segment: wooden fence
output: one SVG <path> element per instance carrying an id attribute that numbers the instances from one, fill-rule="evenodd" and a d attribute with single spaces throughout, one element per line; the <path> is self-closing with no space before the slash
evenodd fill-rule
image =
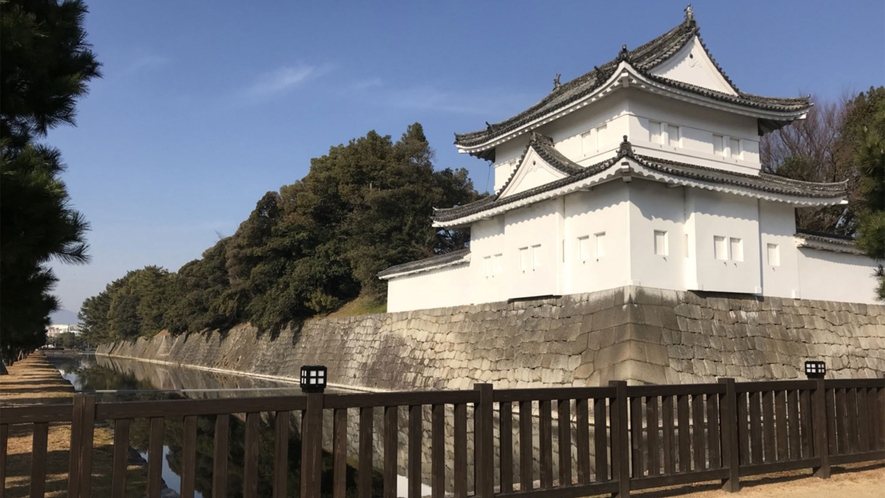
<path id="1" fill-rule="evenodd" d="M 72 429 L 69 475 L 69 498 L 88 498 L 91 490 L 93 435 L 96 420 L 108 420 L 114 431 L 112 497 L 124 497 L 131 422 L 147 418 L 149 427 L 147 496 L 160 497 L 164 425 L 168 419 L 182 418 L 181 497 L 194 497 L 196 471 L 197 416 L 215 415 L 212 497 L 227 497 L 230 416 L 244 413 L 243 497 L 258 497 L 259 425 L 263 416 L 272 423 L 274 434 L 272 483 L 273 497 L 287 497 L 290 418 L 294 413 L 301 424 L 300 497 L 345 496 L 348 438 L 358 440 L 357 497 L 372 498 L 374 476 L 381 474 L 384 498 L 395 498 L 398 469 L 405 468 L 409 498 L 421 497 L 422 473 L 428 475 L 432 498 L 444 498 L 447 486 L 454 496 L 567 498 L 609 493 L 626 498 L 634 490 L 720 479 L 728 491 L 739 491 L 739 477 L 811 467 L 817 477 L 827 478 L 832 464 L 885 460 L 885 378 L 866 379 L 741 382 L 723 378 L 713 384 L 629 386 L 617 380 L 604 387 L 494 390 L 491 384 L 477 384 L 473 390 L 350 394 L 310 394 L 305 396 L 97 403 L 91 395 L 76 395 L 72 405 L 9 407 L 0 410 L 0 484 L 5 488 L 9 426 L 29 423 L 33 428 L 31 496 L 44 496 L 48 424 L 69 423 Z M 324 412 L 331 417 L 331 482 L 322 483 Z M 384 442 L 380 469 L 373 466 L 374 439 L 379 431 Z M 397 461 L 402 437 L 407 443 L 404 462 Z M 422 452 L 424 433 L 430 434 L 429 454 Z M 376 410 L 383 411 L 382 427 L 374 428 Z M 357 432 L 348 434 L 348 417 L 354 417 Z M 407 407 L 407 418 L 401 421 L 400 407 Z"/>

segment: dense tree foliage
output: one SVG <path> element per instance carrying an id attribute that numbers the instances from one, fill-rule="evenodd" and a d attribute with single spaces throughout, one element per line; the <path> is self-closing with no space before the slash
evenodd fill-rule
<path id="1" fill-rule="evenodd" d="M 132 272 L 110 284 L 104 292 L 85 301 L 79 314 L 91 343 L 150 335 L 164 329 L 174 333 L 227 327 L 248 321 L 262 330 L 275 331 L 285 324 L 332 311 L 360 295 L 381 300 L 387 290 L 376 274 L 389 266 L 465 247 L 467 236 L 461 232 L 434 229 L 431 225 L 432 207 L 459 205 L 479 198 L 464 170 L 433 170 L 433 154 L 420 124 L 412 124 L 397 142 L 371 131 L 365 136 L 331 148 L 327 155 L 312 160 L 309 173 L 300 181 L 264 195 L 235 233 L 204 252 L 202 258 L 186 264 L 175 274 L 153 267 Z"/>
<path id="2" fill-rule="evenodd" d="M 43 345 L 50 313 L 58 308 L 58 302 L 50 293 L 57 279 L 45 265 L 52 258 L 68 263 L 83 263 L 87 262 L 85 235 L 88 225 L 80 214 L 71 208 L 65 185 L 59 178 L 63 168 L 59 151 L 34 141 L 45 136 L 49 129 L 60 124 L 74 124 L 75 100 L 86 93 L 88 80 L 98 76 L 99 65 L 85 40 L 82 20 L 87 10 L 81 1 L 19 0 L 4 2 L 0 11 L 0 59 L 3 65 L 0 75 L 0 317 L 0 356 L 5 362 L 13 359 L 21 352 Z"/>
<path id="3" fill-rule="evenodd" d="M 871 88 L 852 99 L 846 99 L 836 104 L 827 104 L 813 108 L 808 117 L 763 138 L 761 149 L 763 163 L 768 170 L 791 178 L 816 182 L 848 181 L 849 191 L 848 206 L 837 206 L 821 209 L 797 210 L 797 224 L 801 228 L 856 236 L 858 245 L 871 257 L 881 262 L 885 260 L 885 161 L 885 86 Z M 885 301 L 885 273 L 880 265 L 878 294 Z"/>

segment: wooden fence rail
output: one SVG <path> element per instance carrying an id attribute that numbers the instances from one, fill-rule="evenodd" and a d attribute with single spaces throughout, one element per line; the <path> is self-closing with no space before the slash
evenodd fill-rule
<path id="1" fill-rule="evenodd" d="M 379 475 L 384 498 L 395 498 L 398 474 L 408 477 L 408 498 L 420 498 L 423 484 L 430 486 L 430 497 L 442 498 L 449 492 L 456 498 L 526 497 L 567 498 L 607 493 L 626 498 L 634 490 L 705 481 L 721 481 L 725 490 L 738 491 L 743 476 L 811 467 L 819 478 L 829 478 L 830 465 L 885 460 L 885 378 L 865 379 L 741 382 L 723 378 L 714 384 L 628 386 L 617 380 L 604 387 L 494 390 L 491 384 L 477 384 L 473 390 L 347 394 L 309 394 L 305 396 L 126 402 L 97 402 L 92 395 L 76 395 L 72 405 L 5 407 L 0 412 L 0 486 L 6 487 L 10 426 L 30 425 L 33 436 L 30 497 L 43 497 L 47 470 L 47 436 L 51 424 L 71 424 L 68 497 L 87 498 L 91 495 L 93 433 L 96 421 L 107 421 L 114 430 L 111 496 L 125 496 L 131 422 L 144 419 L 148 428 L 147 496 L 160 497 L 164 438 L 168 419 L 181 419 L 180 496 L 190 498 L 195 494 L 198 416 L 215 416 L 212 446 L 212 497 L 226 498 L 229 484 L 231 414 L 243 419 L 242 494 L 247 498 L 259 496 L 260 425 L 267 421 L 274 432 L 270 486 L 274 497 L 287 497 L 290 465 L 289 436 L 291 419 L 300 421 L 300 496 L 318 498 L 321 493 L 344 498 L 350 473 L 359 498 L 372 498 Z M 331 456 L 331 479 L 323 479 L 324 453 Z M 348 467 L 348 448 L 356 448 L 355 468 Z M 373 459 L 377 442 L 383 450 L 380 458 Z M 324 445 L 324 431 L 332 437 Z M 331 428 L 323 425 L 331 415 Z"/>

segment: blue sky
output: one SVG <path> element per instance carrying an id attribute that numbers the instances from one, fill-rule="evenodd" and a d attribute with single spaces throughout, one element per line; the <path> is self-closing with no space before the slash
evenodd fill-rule
<path id="1" fill-rule="evenodd" d="M 681 23 L 686 0 L 613 2 L 264 2 L 127 2 L 90 0 L 86 28 L 103 67 L 104 78 L 92 82 L 90 95 L 79 102 L 77 126 L 52 130 L 46 141 L 60 148 L 69 170 L 63 175 L 75 206 L 90 222 L 91 264 L 82 267 L 52 264 L 60 280 L 56 290 L 65 309 L 77 311 L 84 300 L 127 271 L 153 264 L 175 271 L 224 236 L 232 235 L 264 193 L 295 182 L 308 172 L 310 159 L 371 130 L 398 138 L 412 122 L 421 122 L 436 153 L 436 167 L 468 168 L 478 190 L 491 188 L 488 162 L 456 153 L 452 133 L 473 131 L 517 113 L 547 95 L 557 72 L 566 82 L 615 57 L 624 42 L 632 49 Z M 707 47 L 741 91 L 773 96 L 812 94 L 825 101 L 885 83 L 885 3 L 880 0 L 837 2 L 771 0 L 731 2 L 695 1 L 693 8 Z"/>

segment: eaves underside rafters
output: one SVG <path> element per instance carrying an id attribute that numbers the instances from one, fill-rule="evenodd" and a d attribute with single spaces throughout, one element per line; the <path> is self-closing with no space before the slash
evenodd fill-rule
<path id="1" fill-rule="evenodd" d="M 625 140 L 614 157 L 587 167 L 582 167 L 566 159 L 556 151 L 548 138 L 534 134 L 509 182 L 517 175 L 519 169 L 526 167 L 525 160 L 527 150 L 534 149 L 541 158 L 549 157 L 555 159 L 550 167 L 569 172 L 568 176 L 516 194 L 504 196 L 507 185 L 499 193 L 473 203 L 448 209 L 434 209 L 434 227 L 451 227 L 464 226 L 479 220 L 493 217 L 508 211 L 581 190 L 586 190 L 611 180 L 638 178 L 679 186 L 715 191 L 801 206 L 823 206 L 843 203 L 847 188 L 847 182 L 831 183 L 809 183 L 763 173 L 756 175 L 738 173 L 635 154 L 630 143 Z M 560 159 L 568 162 L 568 169 L 559 163 Z"/>
<path id="2" fill-rule="evenodd" d="M 695 20 L 689 16 L 683 23 L 661 36 L 631 51 L 624 47 L 617 58 L 583 75 L 555 88 L 550 94 L 533 106 L 513 117 L 498 123 L 488 125 L 485 130 L 455 135 L 455 143 L 460 151 L 493 160 L 495 146 L 577 110 L 622 88 L 632 85 L 643 90 L 664 95 L 668 97 L 759 118 L 760 132 L 770 131 L 805 115 L 811 104 L 808 97 L 790 98 L 765 97 L 739 91 L 716 62 L 703 43 Z M 736 94 L 724 93 L 652 74 L 652 70 L 666 61 L 697 37 L 715 69 Z"/>

